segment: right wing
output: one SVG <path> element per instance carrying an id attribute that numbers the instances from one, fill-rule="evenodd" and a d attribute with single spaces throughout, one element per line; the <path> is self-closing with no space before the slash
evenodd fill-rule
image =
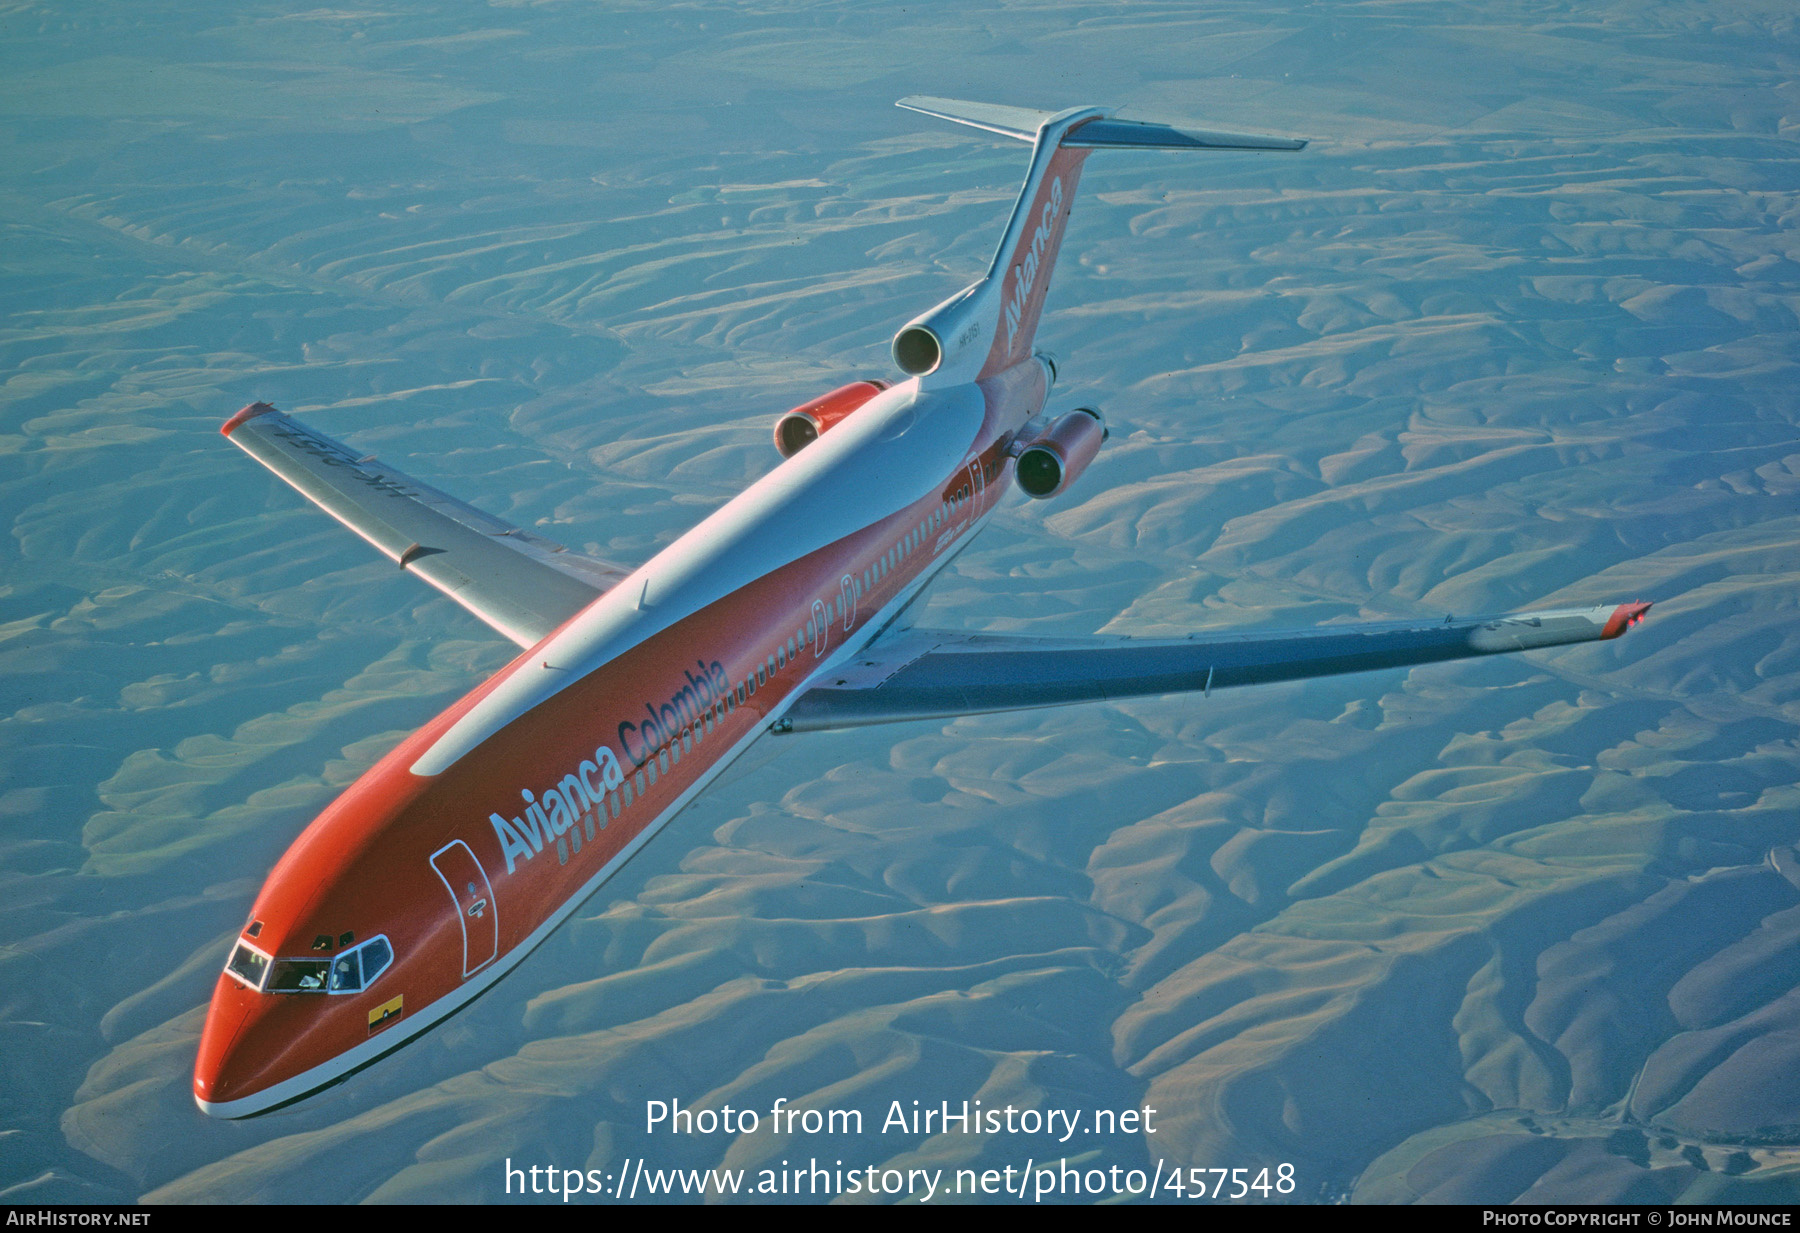
<path id="1" fill-rule="evenodd" d="M 823 730 L 905 720 L 932 719 L 1094 701 L 1225 688 L 1451 660 L 1618 636 L 1644 616 L 1649 602 L 1580 609 L 1559 609 L 1488 617 L 1325 626 L 1294 632 L 1207 634 L 1178 639 L 1139 639 L 1123 637 L 1049 638 L 906 629 L 879 636 L 853 660 L 802 694 L 777 725 L 778 732 Z"/>
<path id="2" fill-rule="evenodd" d="M 220 429 L 229 440 L 410 573 L 428 582 L 520 646 L 531 647 L 629 574 L 627 568 L 573 553 L 560 545 L 491 516 L 313 430 L 267 404 L 255 403 L 238 412 Z"/>

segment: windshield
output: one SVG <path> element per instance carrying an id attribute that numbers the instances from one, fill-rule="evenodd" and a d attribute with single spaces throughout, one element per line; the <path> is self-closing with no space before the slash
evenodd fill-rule
<path id="1" fill-rule="evenodd" d="M 392 950 L 385 936 L 379 936 L 340 956 L 333 962 L 330 980 L 330 993 L 356 992 L 372 982 L 392 963 Z"/>
<path id="2" fill-rule="evenodd" d="M 240 940 L 232 953 L 225 970 L 253 990 L 260 990 L 269 965 L 269 958 Z"/>
<path id="3" fill-rule="evenodd" d="M 332 958 L 317 957 L 273 959 L 240 939 L 227 962 L 226 971 L 254 991 L 274 993 L 355 993 L 373 983 L 393 962 L 393 950 L 386 936 L 377 936 Z"/>
<path id="4" fill-rule="evenodd" d="M 339 957 L 332 965 L 330 981 L 330 991 L 335 993 L 355 991 L 361 989 L 361 955 L 360 948 Z"/>
<path id="5" fill-rule="evenodd" d="M 277 959 L 273 965 L 268 987 L 268 992 L 283 993 L 321 993 L 325 991 L 326 977 L 331 961 L 323 959 Z"/>

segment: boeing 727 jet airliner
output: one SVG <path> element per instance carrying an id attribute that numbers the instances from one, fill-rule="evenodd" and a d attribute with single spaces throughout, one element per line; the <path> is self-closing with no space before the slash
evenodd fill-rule
<path id="1" fill-rule="evenodd" d="M 203 1111 L 231 1118 L 262 1112 L 332 1083 L 439 1022 L 508 972 L 748 746 L 765 735 L 1300 679 L 1615 637 L 1642 617 L 1648 604 L 1179 639 L 1047 639 L 950 633 L 907 627 L 907 606 L 982 525 L 1014 483 L 1035 499 L 1056 496 L 1078 480 L 1107 435 L 1098 411 L 1043 415 L 1056 370 L 1032 343 L 1084 161 L 1093 150 L 1298 151 L 1305 142 L 1189 130 L 1116 118 L 1097 107 L 1051 112 L 913 97 L 901 106 L 1032 143 L 1030 170 L 987 274 L 898 330 L 891 352 L 905 379 L 856 381 L 787 413 L 774 428 L 783 463 L 646 563 L 633 567 L 591 559 L 491 517 L 321 435 L 262 402 L 242 409 L 222 427 L 229 439 L 371 544 L 525 649 L 510 665 L 395 748 L 310 824 L 267 877 L 216 986 L 199 1047 L 193 1091 Z"/>

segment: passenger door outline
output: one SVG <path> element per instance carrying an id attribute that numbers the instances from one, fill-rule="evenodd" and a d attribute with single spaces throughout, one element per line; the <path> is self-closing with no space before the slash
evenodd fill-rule
<path id="1" fill-rule="evenodd" d="M 430 863 L 455 904 L 464 944 L 463 977 L 468 977 L 495 959 L 498 951 L 498 915 L 490 881 L 484 869 L 467 844 L 460 840 L 454 840 L 431 855 Z"/>

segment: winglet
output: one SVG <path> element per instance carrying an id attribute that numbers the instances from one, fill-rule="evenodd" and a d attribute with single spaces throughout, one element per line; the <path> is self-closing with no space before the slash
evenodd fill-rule
<path id="1" fill-rule="evenodd" d="M 220 431 L 229 438 L 234 430 L 250 420 L 262 415 L 275 412 L 276 408 L 267 403 L 258 401 L 244 407 L 223 424 Z"/>
<path id="2" fill-rule="evenodd" d="M 1608 620 L 1601 635 L 1601 639 L 1612 639 L 1618 637 L 1628 629 L 1640 622 L 1651 607 L 1652 602 L 1632 602 L 1619 605 Z"/>

